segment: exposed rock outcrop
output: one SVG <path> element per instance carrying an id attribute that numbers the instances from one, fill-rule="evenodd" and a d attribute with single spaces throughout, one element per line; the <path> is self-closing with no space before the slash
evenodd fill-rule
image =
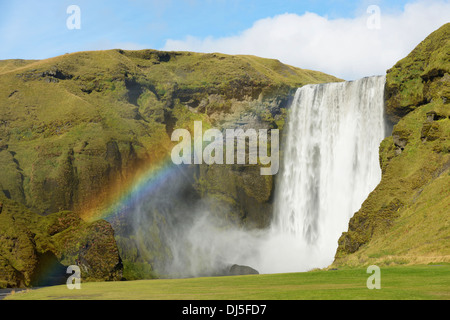
<path id="1" fill-rule="evenodd" d="M 391 122 L 396 123 L 407 114 L 423 105 L 433 102 L 440 102 L 447 105 L 450 97 L 450 63 L 448 55 L 450 48 L 450 22 L 434 32 L 421 43 L 406 57 L 395 64 L 392 68 L 387 71 L 387 75 L 385 95 L 386 103 L 386 111 L 388 118 Z"/>
<path id="2" fill-rule="evenodd" d="M 244 266 L 235 264 L 231 266 L 229 270 L 229 275 L 235 276 L 236 275 L 253 275 L 258 274 L 260 273 L 256 270 L 248 266 Z"/>
<path id="3" fill-rule="evenodd" d="M 68 265 L 78 265 L 81 269 L 82 281 L 92 281 L 121 280 L 123 268 L 122 263 L 111 226 L 105 221 L 101 220 L 91 223 L 84 222 L 78 215 L 72 212 L 60 212 L 45 216 L 41 216 L 30 211 L 22 205 L 2 197 L 3 205 L 3 211 L 0 217 L 0 288 L 13 287 L 38 286 L 64 284 L 68 276 L 66 272 Z"/>

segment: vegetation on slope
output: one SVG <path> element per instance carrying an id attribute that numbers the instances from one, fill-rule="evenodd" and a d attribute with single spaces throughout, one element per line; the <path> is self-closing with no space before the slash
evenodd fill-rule
<path id="1" fill-rule="evenodd" d="M 64 283 L 68 277 L 66 270 L 68 265 L 79 265 L 83 277 L 87 280 L 103 281 L 108 280 L 121 280 L 123 268 L 114 236 L 114 232 L 108 222 L 101 220 L 87 224 L 76 214 L 72 212 L 58 212 L 44 217 L 28 210 L 25 206 L 0 195 L 0 201 L 2 208 L 0 215 L 0 288 L 32 286 L 54 285 Z"/>
<path id="2" fill-rule="evenodd" d="M 448 84 L 450 73 L 450 22 L 434 32 L 415 48 L 408 56 L 396 63 L 387 73 L 386 96 L 386 110 L 390 119 L 395 123 L 402 117 L 415 109 L 432 101 L 441 100 L 448 101 L 450 98 L 450 89 Z"/>
<path id="3" fill-rule="evenodd" d="M 218 125 L 220 121 L 235 121 L 251 101 L 274 101 L 273 113 L 277 112 L 290 91 L 300 85 L 338 80 L 333 77 L 317 72 L 286 66 L 277 61 L 249 56 L 230 56 L 219 54 L 203 54 L 184 52 L 160 52 L 152 50 L 134 51 L 112 50 L 107 51 L 72 53 L 46 60 L 29 62 L 5 61 L 0 64 L 0 85 L 2 89 L 0 96 L 0 169 L 8 174 L 0 176 L 0 190 L 8 197 L 25 204 L 37 212 L 48 213 L 69 209 L 84 212 L 107 201 L 108 197 L 114 197 L 114 188 L 119 189 L 137 169 L 150 163 L 156 163 L 166 155 L 171 146 L 170 135 L 175 127 L 190 127 L 195 119 Z M 275 114 L 266 115 L 273 122 Z"/>

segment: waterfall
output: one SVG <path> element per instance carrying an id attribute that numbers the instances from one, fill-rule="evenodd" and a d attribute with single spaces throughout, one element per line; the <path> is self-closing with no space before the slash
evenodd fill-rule
<path id="1" fill-rule="evenodd" d="M 288 115 L 284 142 L 281 149 L 281 168 L 276 178 L 277 182 L 274 201 L 274 218 L 269 229 L 223 228 L 209 211 L 209 204 L 196 199 L 192 186 L 193 182 L 188 179 L 190 168 L 179 168 L 181 173 L 167 177 L 161 187 L 155 189 L 143 199 L 137 198 L 129 216 L 132 221 L 133 233 L 121 235 L 128 246 L 135 245 L 140 261 L 151 261 L 153 270 L 168 277 L 208 276 L 222 274 L 233 264 L 252 266 L 261 273 L 299 272 L 329 266 L 334 258 L 340 236 L 347 228 L 349 220 L 381 179 L 378 147 L 385 135 L 384 112 L 384 92 L 385 76 L 365 78 L 357 81 L 312 85 L 307 85 L 297 90 Z"/>
<path id="2" fill-rule="evenodd" d="M 265 245 L 264 251 L 268 254 L 262 267 L 267 272 L 303 271 L 318 267 L 325 267 L 332 263 L 341 234 L 347 230 L 349 220 L 381 179 L 381 170 L 379 164 L 379 144 L 385 136 L 384 109 L 384 94 L 385 76 L 374 76 L 355 81 L 314 85 L 307 85 L 298 89 L 292 103 L 287 125 L 287 136 L 283 147 L 281 171 L 276 190 L 274 218 L 269 238 Z"/>

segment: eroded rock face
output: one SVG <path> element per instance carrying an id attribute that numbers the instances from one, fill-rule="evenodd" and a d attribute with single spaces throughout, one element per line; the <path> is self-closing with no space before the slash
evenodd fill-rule
<path id="1" fill-rule="evenodd" d="M 435 111 L 431 111 L 426 114 L 427 115 L 427 119 L 423 124 L 421 134 L 421 138 L 423 142 L 428 141 L 434 141 L 438 139 L 442 136 L 441 128 L 439 123 L 439 119 L 440 120 L 446 119 L 446 115 L 440 114 Z"/>
<path id="2" fill-rule="evenodd" d="M 13 201 L 6 199 L 1 199 L 3 203 L 3 211 L 0 217 L 0 288 L 64 284 L 68 276 L 66 272 L 68 265 L 78 265 L 81 269 L 82 280 L 121 280 L 123 267 L 111 226 L 107 222 L 102 220 L 91 223 L 84 222 L 78 215 L 72 212 L 59 212 L 44 217 L 29 211 L 23 206 Z"/>
<path id="3" fill-rule="evenodd" d="M 447 105 L 450 97 L 450 62 L 447 54 L 450 48 L 450 42 L 448 41 L 450 33 L 450 24 L 447 24 L 434 32 L 421 43 L 406 57 L 395 64 L 392 68 L 387 71 L 386 88 L 385 92 L 387 117 L 391 122 L 396 123 L 405 115 L 423 105 L 433 102 L 440 101 Z"/>
<path id="4" fill-rule="evenodd" d="M 251 166 L 241 165 L 200 165 L 196 180 L 196 188 L 204 199 L 208 199 L 212 211 L 218 216 L 227 217 L 228 220 L 237 225 L 242 224 L 250 228 L 264 228 L 269 225 L 272 217 L 274 185 L 274 178 L 271 176 L 264 176 L 260 175 L 260 166 L 255 165 Z"/>

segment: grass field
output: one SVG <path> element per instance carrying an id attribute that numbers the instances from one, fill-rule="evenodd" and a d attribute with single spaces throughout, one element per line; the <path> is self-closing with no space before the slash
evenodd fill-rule
<path id="1" fill-rule="evenodd" d="M 49 287 L 12 294 L 5 300 L 58 300 L 62 299 L 89 300 L 237 300 L 335 300 L 339 299 L 350 300 L 413 300 L 450 300 L 450 264 L 439 264 L 435 265 L 411 266 L 393 266 L 381 268 L 381 289 L 367 289 L 367 280 L 371 275 L 366 272 L 367 268 L 357 268 L 333 270 L 322 270 L 300 273 L 224 277 L 177 279 L 165 279 L 138 281 L 83 283 L 80 290 L 69 290 L 65 285 L 61 286 Z"/>

